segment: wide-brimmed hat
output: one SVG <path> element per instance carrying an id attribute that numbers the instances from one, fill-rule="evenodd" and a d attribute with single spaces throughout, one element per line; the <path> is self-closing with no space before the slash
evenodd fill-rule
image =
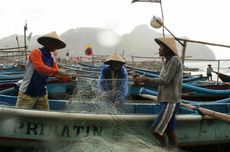
<path id="1" fill-rule="evenodd" d="M 57 44 L 57 49 L 61 49 L 66 47 L 66 44 L 61 38 L 54 30 L 53 32 L 46 34 L 42 36 L 37 39 L 38 43 L 40 43 L 42 45 L 46 45 L 49 40 L 55 41 L 55 44 Z"/>
<path id="2" fill-rule="evenodd" d="M 208 66 L 213 66 L 210 64 L 208 64 Z"/>
<path id="3" fill-rule="evenodd" d="M 108 64 L 113 61 L 118 62 L 122 63 L 120 64 L 125 64 L 125 60 L 118 54 L 116 53 L 114 53 L 108 57 L 105 61 L 105 62 L 103 63 Z"/>
<path id="4" fill-rule="evenodd" d="M 162 44 L 169 48 L 170 50 L 178 56 L 178 53 L 176 43 L 174 38 L 172 37 L 164 37 L 160 38 L 156 38 L 155 40 L 157 44 L 158 43 L 160 46 Z"/>

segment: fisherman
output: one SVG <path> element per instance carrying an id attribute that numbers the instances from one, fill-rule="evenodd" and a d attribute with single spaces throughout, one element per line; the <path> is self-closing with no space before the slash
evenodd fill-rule
<path id="1" fill-rule="evenodd" d="M 16 107 L 28 108 L 30 109 L 34 108 L 39 109 L 49 110 L 49 107 L 47 91 L 46 84 L 47 86 L 47 80 L 49 76 L 54 76 L 63 81 L 70 81 L 76 79 L 75 76 L 72 76 L 68 74 L 65 70 L 59 69 L 57 63 L 53 57 L 52 54 L 55 50 L 65 48 L 66 46 L 65 42 L 64 42 L 58 34 L 54 31 L 54 32 L 49 33 L 42 36 L 37 39 L 38 43 L 39 43 L 44 47 L 38 48 L 36 48 L 30 52 L 26 65 L 26 67 L 25 74 L 23 79 L 20 83 L 18 96 L 17 100 Z"/>
<path id="2" fill-rule="evenodd" d="M 213 69 L 211 64 L 208 64 L 207 73 L 207 77 L 209 81 L 212 81 L 212 75 Z"/>
<path id="3" fill-rule="evenodd" d="M 102 98 L 103 97 L 109 102 L 113 103 L 117 109 L 122 110 L 122 108 L 121 108 L 124 104 L 126 100 L 128 93 L 128 74 L 126 68 L 124 67 L 125 61 L 119 54 L 115 53 L 114 53 L 111 55 L 105 60 L 104 65 L 101 71 L 99 79 L 99 88 L 102 94 Z"/>
<path id="4" fill-rule="evenodd" d="M 169 142 L 168 144 L 175 147 L 178 147 L 178 141 L 175 129 L 176 127 L 176 120 L 175 115 L 180 106 L 182 86 L 182 80 L 183 76 L 182 71 L 182 64 L 180 59 L 178 56 L 175 39 L 171 37 L 166 37 L 162 38 L 155 38 L 156 43 L 160 46 L 159 51 L 159 55 L 164 57 L 166 60 L 161 70 L 159 78 L 137 77 L 133 80 L 136 85 L 146 83 L 155 84 L 159 84 L 158 91 L 157 100 L 160 104 L 161 109 L 159 115 L 153 123 L 151 127 L 151 132 L 154 137 L 159 140 L 162 145 L 166 145 L 166 137 L 163 135 L 166 133 Z"/>

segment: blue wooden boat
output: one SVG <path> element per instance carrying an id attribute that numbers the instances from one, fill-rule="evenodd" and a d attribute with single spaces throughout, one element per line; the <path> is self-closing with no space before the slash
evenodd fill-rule
<path id="1" fill-rule="evenodd" d="M 4 74 L 6 75 L 0 74 L 0 80 L 16 80 L 23 79 L 24 75 L 24 73 L 19 73 L 21 74 Z"/>
<path id="2" fill-rule="evenodd" d="M 21 79 L 8 79 L 10 80 L 7 79 L 5 80 L 0 80 L 0 91 L 3 90 L 14 87 L 15 86 L 15 82 L 16 83 Z M 60 83 L 60 81 L 54 77 L 49 77 L 48 79 L 48 83 Z"/>
<path id="3" fill-rule="evenodd" d="M 128 65 L 125 65 L 125 67 L 126 67 L 128 71 L 133 71 L 133 72 L 138 74 L 143 75 L 150 77 L 158 77 L 160 75 L 160 71 L 156 71 L 148 69 L 141 68 Z M 186 72 L 184 72 L 183 75 L 184 78 L 190 78 L 191 76 L 191 74 Z"/>
<path id="4" fill-rule="evenodd" d="M 209 85 L 204 86 L 204 85 L 198 86 L 188 83 L 183 83 L 182 88 L 182 99 L 197 101 L 212 101 L 228 98 L 230 94 L 230 90 L 228 85 L 213 85 L 209 86 Z M 133 99 L 140 99 L 139 94 L 139 90 L 142 88 L 140 87 L 145 87 L 145 88 L 150 90 L 157 91 L 158 86 L 157 85 L 145 84 L 144 86 L 136 85 L 132 85 L 130 88 L 130 94 Z"/>
<path id="5" fill-rule="evenodd" d="M 38 146 L 38 148 L 44 146 L 44 143 L 48 143 L 52 142 L 52 145 L 58 145 L 72 142 L 73 143 L 90 136 L 106 137 L 107 135 L 112 136 L 111 128 L 115 126 L 122 129 L 116 129 L 116 134 L 122 133 L 123 129 L 126 133 L 131 132 L 143 136 L 143 135 L 150 140 L 154 140 L 149 132 L 149 128 L 159 112 L 159 104 L 153 103 L 133 103 L 127 102 L 124 106 L 123 112 L 113 112 L 115 108 L 111 105 L 105 106 L 105 103 L 101 101 L 92 101 L 64 100 L 67 87 L 69 86 L 69 83 L 56 83 L 52 84 L 48 84 L 50 111 L 15 108 L 17 91 L 13 87 L 0 92 L 0 145 L 21 146 L 31 147 Z M 190 109 L 182 106 L 179 110 L 177 117 L 177 130 L 180 147 L 217 144 L 230 143 L 229 126 L 229 122 L 217 119 L 206 115 L 202 115 L 197 109 Z M 191 105 L 205 108 L 226 114 L 230 114 L 230 107 L 229 102 L 218 102 L 214 103 L 188 103 Z"/>
<path id="6" fill-rule="evenodd" d="M 207 77 L 203 77 L 203 75 L 201 74 L 197 75 L 185 75 L 183 78 L 183 82 L 187 82 L 200 81 L 206 81 L 207 79 Z M 160 74 L 159 72 L 153 72 L 155 71 L 149 72 L 145 72 L 141 70 L 135 70 L 135 74 L 136 73 L 143 76 L 153 78 L 158 78 Z"/>
<path id="7" fill-rule="evenodd" d="M 66 65 L 62 64 L 61 67 L 68 70 L 68 69 L 73 70 L 82 70 L 92 72 L 100 72 L 101 71 L 101 67 L 89 67 L 85 66 L 73 65 Z"/>
<path id="8" fill-rule="evenodd" d="M 3 64 L 1 65 L 0 66 L 0 73 L 3 72 L 7 72 L 5 71 L 10 72 L 24 71 L 25 67 L 23 64 Z"/>
<path id="9" fill-rule="evenodd" d="M 47 85 L 48 91 L 48 95 L 50 107 L 50 109 L 55 110 L 63 110 L 65 107 L 65 103 L 68 101 L 63 101 L 66 97 L 66 95 L 67 87 L 70 86 L 70 83 L 54 83 L 53 81 L 53 84 L 51 83 Z M 2 105 L 15 106 L 16 104 L 18 90 L 14 87 L 13 87 L 0 91 L 0 104 Z M 63 100 L 60 100 L 61 99 Z"/>
<path id="10" fill-rule="evenodd" d="M 98 65 L 85 63 L 81 62 L 77 63 L 82 67 L 95 68 L 102 68 L 103 66 L 103 64 Z"/>
<path id="11" fill-rule="evenodd" d="M 138 92 L 139 96 L 141 94 L 147 94 L 155 96 L 157 96 L 157 94 L 158 92 L 144 88 L 145 87 L 141 87 L 139 91 Z M 230 103 L 230 99 L 228 96 L 227 98 L 219 100 L 213 101 L 205 102 L 206 106 L 207 104 L 218 103 Z M 185 100 L 181 99 L 187 103 L 199 105 L 201 103 L 205 103 L 201 101 L 200 102 Z"/>
<path id="12" fill-rule="evenodd" d="M 159 112 L 160 106 L 155 103 L 128 103 L 124 105 L 123 112 L 119 112 L 115 113 L 105 112 L 105 103 L 97 101 L 93 102 L 70 101 L 66 100 L 49 100 L 51 107 L 51 111 L 21 109 L 15 108 L 16 97 L 11 95 L 15 93 L 14 89 L 9 89 L 1 92 L 0 99 L 0 139 L 0 145 L 31 146 L 41 146 L 45 143 L 52 142 L 52 145 L 63 143 L 77 143 L 81 139 L 90 136 L 99 136 L 103 137 L 107 135 L 113 136 L 111 129 L 115 126 L 122 129 L 116 129 L 116 134 L 125 130 L 125 132 L 134 132 L 140 135 L 144 135 L 148 138 L 152 140 L 149 132 L 149 128 Z M 225 121 L 216 119 L 207 115 L 203 115 L 196 109 L 191 110 L 182 106 L 177 113 L 177 130 L 180 147 L 216 144 L 225 144 L 230 142 L 229 123 Z M 229 103 L 222 102 L 220 103 L 213 103 L 208 104 L 200 103 L 197 106 L 205 108 L 226 114 L 230 114 L 230 107 Z M 63 84 L 58 87 L 54 85 L 48 86 L 49 93 L 55 95 L 60 94 L 64 95 L 67 84 Z M 75 107 L 80 107 L 77 111 Z M 196 107 L 196 103 L 192 104 Z M 97 109 L 101 109 L 100 113 Z"/>
<path id="13" fill-rule="evenodd" d="M 142 73 L 147 73 L 160 75 L 158 74 L 161 72 L 157 71 L 150 70 L 148 69 L 140 68 L 128 65 L 125 65 L 125 67 L 129 70 L 136 71 Z"/>
<path id="14" fill-rule="evenodd" d="M 110 129 L 115 125 L 120 128 L 131 129 L 126 132 L 132 131 L 148 136 L 149 134 L 149 128 L 159 112 L 159 105 L 155 104 L 127 104 L 128 111 L 124 114 L 104 114 L 88 113 L 61 111 L 43 111 L 35 110 L 17 109 L 13 107 L 0 106 L 1 115 L 0 120 L 1 127 L 0 130 L 0 137 L 1 139 L 0 144 L 28 146 L 36 146 L 32 143 L 36 143 L 37 146 L 41 146 L 45 142 L 52 142 L 54 145 L 62 143 L 76 142 L 87 136 L 104 136 L 107 134 L 111 134 Z M 177 130 L 180 146 L 193 146 L 204 145 L 229 143 L 230 139 L 229 132 L 229 121 L 228 123 L 221 120 L 217 120 L 207 116 L 200 115 L 197 111 L 189 110 L 185 108 L 180 108 L 177 118 Z M 227 106 L 225 105 L 225 110 Z"/>
<path id="15" fill-rule="evenodd" d="M 9 75 L 22 74 L 25 72 L 23 71 L 2 71 L 1 70 L 0 75 Z"/>

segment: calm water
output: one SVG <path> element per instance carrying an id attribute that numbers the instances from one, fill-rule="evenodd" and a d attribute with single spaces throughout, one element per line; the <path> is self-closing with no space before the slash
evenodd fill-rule
<path id="1" fill-rule="evenodd" d="M 202 72 L 206 72 L 206 70 L 208 66 L 208 64 L 211 64 L 214 71 L 217 71 L 218 67 L 218 62 L 216 61 L 185 61 L 185 63 L 184 63 L 186 67 L 197 68 L 201 69 L 198 71 Z M 220 61 L 220 66 L 219 64 L 220 70 L 220 72 L 225 73 L 230 73 L 230 61 Z"/>
<path id="2" fill-rule="evenodd" d="M 186 66 L 184 67 L 194 68 L 198 68 L 199 70 L 195 72 L 192 72 L 192 74 L 203 74 L 203 76 L 206 76 L 206 70 L 208 66 L 208 64 L 211 64 L 213 69 L 213 70 L 217 72 L 218 70 L 218 62 L 216 61 L 185 61 L 184 65 Z M 229 75 L 230 75 L 230 61 L 220 61 L 219 68 L 219 72 L 222 73 Z M 213 79 L 215 82 L 217 79 L 217 75 L 214 73 L 212 73 Z"/>

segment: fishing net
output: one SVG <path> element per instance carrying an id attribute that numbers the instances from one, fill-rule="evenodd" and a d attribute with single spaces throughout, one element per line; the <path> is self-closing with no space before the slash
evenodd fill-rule
<path id="1" fill-rule="evenodd" d="M 128 90 L 124 90 L 123 84 L 128 82 L 121 80 L 107 80 L 103 81 L 105 87 L 104 88 L 99 85 L 100 83 L 97 79 L 78 77 L 77 80 L 66 86 L 65 98 L 68 100 L 63 114 L 67 117 L 61 117 L 56 120 L 43 121 L 43 118 L 34 120 L 28 120 L 27 123 L 22 121 L 24 127 L 18 128 L 16 129 L 26 132 L 22 129 L 28 129 L 27 125 L 30 125 L 29 133 L 35 134 L 34 130 L 40 129 L 44 133 L 40 136 L 46 136 L 46 140 L 41 147 L 37 147 L 34 151 L 51 152 L 117 152 L 125 152 L 130 151 L 137 152 L 141 151 L 150 152 L 164 152 L 170 150 L 160 147 L 157 141 L 152 136 L 149 131 L 150 123 L 146 122 L 134 121 L 131 123 L 125 119 L 120 119 L 131 113 L 135 115 L 135 109 L 130 106 L 131 108 L 124 107 L 127 102 L 127 94 L 123 94 Z M 68 114 L 76 114 L 73 116 L 81 115 L 86 118 L 86 116 L 82 114 L 92 114 L 90 118 L 101 116 L 104 120 L 94 120 L 92 121 L 71 119 Z M 55 87 L 56 90 L 51 90 L 54 92 L 62 88 L 60 87 Z M 12 126 L 13 123 L 7 121 L 8 126 Z M 63 143 L 58 142 L 58 138 L 64 141 Z M 63 140 L 64 137 L 67 141 Z M 9 127 L 3 127 L 9 129 Z"/>
<path id="2" fill-rule="evenodd" d="M 100 83 L 98 79 L 81 78 L 77 78 L 79 79 L 75 82 L 70 85 L 72 85 L 71 90 L 72 88 L 71 95 L 68 95 L 69 101 L 68 105 L 67 106 L 67 110 L 73 110 L 77 112 L 96 113 L 113 114 L 121 112 L 121 108 L 126 101 L 127 95 L 125 95 L 122 89 L 120 86 L 116 86 L 114 90 L 111 86 L 108 85 L 111 84 L 116 83 L 116 85 L 121 85 L 126 82 L 123 80 L 116 80 L 116 82 L 113 81 L 115 80 L 104 80 L 105 88 L 100 88 L 99 83 Z"/>
<path id="3" fill-rule="evenodd" d="M 117 83 L 110 79 L 102 81 L 107 88 L 106 92 L 100 87 L 100 83 L 98 79 L 78 78 L 77 82 L 73 83 L 74 87 L 73 94 L 70 96 L 68 105 L 67 106 L 67 110 L 72 111 L 79 113 L 108 114 L 112 116 L 113 120 L 109 122 L 109 126 L 105 126 L 109 129 L 100 136 L 88 136 L 80 138 L 77 142 L 79 144 L 69 144 L 67 148 L 65 145 L 65 151 L 80 151 L 84 152 L 88 151 L 109 152 L 121 152 L 132 151 L 137 152 L 141 151 L 150 152 L 158 152 L 175 151 L 168 148 L 162 148 L 156 139 L 153 138 L 148 129 L 143 129 L 143 125 L 145 125 L 144 128 L 150 128 L 151 124 L 147 123 L 141 124 L 138 122 L 130 124 L 130 123 L 119 118 L 118 115 L 122 114 L 123 115 L 133 113 L 131 114 L 135 114 L 135 110 L 131 108 L 131 109 L 124 106 L 124 103 L 131 102 L 127 100 L 127 96 L 124 95 L 124 88 L 122 88 L 122 84 L 127 83 L 123 80 L 117 80 L 116 79 Z M 114 90 L 108 85 L 115 85 Z M 118 99 L 123 100 L 118 104 L 116 103 Z"/>

